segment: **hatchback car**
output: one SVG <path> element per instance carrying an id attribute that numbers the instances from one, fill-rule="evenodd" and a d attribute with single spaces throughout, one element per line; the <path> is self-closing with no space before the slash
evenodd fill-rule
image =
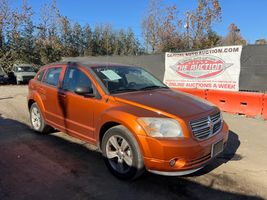
<path id="1" fill-rule="evenodd" d="M 32 127 L 36 132 L 49 133 L 52 127 L 61 131 L 90 143 L 98 147 L 102 154 L 108 169 L 116 176 L 123 179 L 133 179 L 141 175 L 144 170 L 163 175 L 183 175 L 195 172 L 200 169 L 222 152 L 226 145 L 228 138 L 228 127 L 223 120 L 220 110 L 216 107 L 187 94 L 170 89 L 148 72 L 139 67 L 111 64 L 69 63 L 47 65 L 41 68 L 34 79 L 29 84 L 28 106 L 30 113 L 30 119 Z"/>

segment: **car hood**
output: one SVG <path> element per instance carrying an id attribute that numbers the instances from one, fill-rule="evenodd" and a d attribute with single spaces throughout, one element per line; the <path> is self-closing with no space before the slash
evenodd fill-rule
<path id="1" fill-rule="evenodd" d="M 137 92 L 123 93 L 114 95 L 115 100 L 125 103 L 140 107 L 146 109 L 152 110 L 156 112 L 161 111 L 180 117 L 187 117 L 206 112 L 211 111 L 215 107 L 212 105 L 207 103 L 202 100 L 189 95 L 182 92 L 174 91 L 170 89 L 160 89 L 156 90 L 144 91 Z"/>
<path id="2" fill-rule="evenodd" d="M 34 76 L 37 74 L 34 72 L 15 72 L 14 74 L 17 76 Z"/>

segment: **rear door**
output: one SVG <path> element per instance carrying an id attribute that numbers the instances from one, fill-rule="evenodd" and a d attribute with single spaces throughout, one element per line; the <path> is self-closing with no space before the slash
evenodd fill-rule
<path id="1" fill-rule="evenodd" d="M 60 100 L 59 91 L 60 82 L 62 75 L 63 77 L 63 72 L 64 66 L 52 66 L 47 69 L 42 80 L 42 83 L 38 89 L 38 92 L 41 96 L 45 109 L 45 117 L 47 122 L 53 125 L 58 128 L 64 128 L 64 121 L 62 109 L 62 104 Z"/>
<path id="2" fill-rule="evenodd" d="M 92 82 L 88 75 L 88 72 L 82 68 L 77 66 L 74 67 L 70 66 L 66 69 L 62 85 L 62 89 L 60 91 L 60 97 L 64 103 L 64 124 L 68 133 L 90 140 L 93 142 L 95 141 L 94 136 L 95 129 L 94 124 L 94 117 L 95 107 L 98 100 L 93 97 L 86 97 L 76 94 L 75 90 L 77 86 L 83 86 L 87 87 L 92 86 Z"/>

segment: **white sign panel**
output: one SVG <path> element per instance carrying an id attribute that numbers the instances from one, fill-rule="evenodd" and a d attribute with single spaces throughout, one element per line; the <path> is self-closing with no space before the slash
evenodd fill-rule
<path id="1" fill-rule="evenodd" d="M 225 47 L 218 47 L 204 50 L 188 52 L 176 53 L 165 53 L 165 68 L 164 83 L 170 87 L 177 88 L 184 88 L 207 89 L 237 91 L 239 90 L 240 61 L 242 49 L 242 46 L 229 46 Z"/>

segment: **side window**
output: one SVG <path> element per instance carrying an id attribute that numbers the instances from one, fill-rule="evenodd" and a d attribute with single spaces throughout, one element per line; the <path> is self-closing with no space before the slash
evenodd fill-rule
<path id="1" fill-rule="evenodd" d="M 40 71 L 37 75 L 37 80 L 40 81 L 41 81 L 44 74 L 45 70 Z"/>
<path id="2" fill-rule="evenodd" d="M 79 86 L 86 87 L 91 87 L 92 85 L 91 80 L 81 71 L 77 68 L 68 67 L 65 73 L 65 74 L 63 82 L 63 88 L 64 90 L 73 91 Z"/>
<path id="3" fill-rule="evenodd" d="M 59 81 L 59 77 L 62 69 L 61 67 L 56 67 L 58 68 L 52 68 L 48 69 L 45 75 L 43 82 L 47 83 L 48 84 L 53 86 L 57 86 Z"/>

